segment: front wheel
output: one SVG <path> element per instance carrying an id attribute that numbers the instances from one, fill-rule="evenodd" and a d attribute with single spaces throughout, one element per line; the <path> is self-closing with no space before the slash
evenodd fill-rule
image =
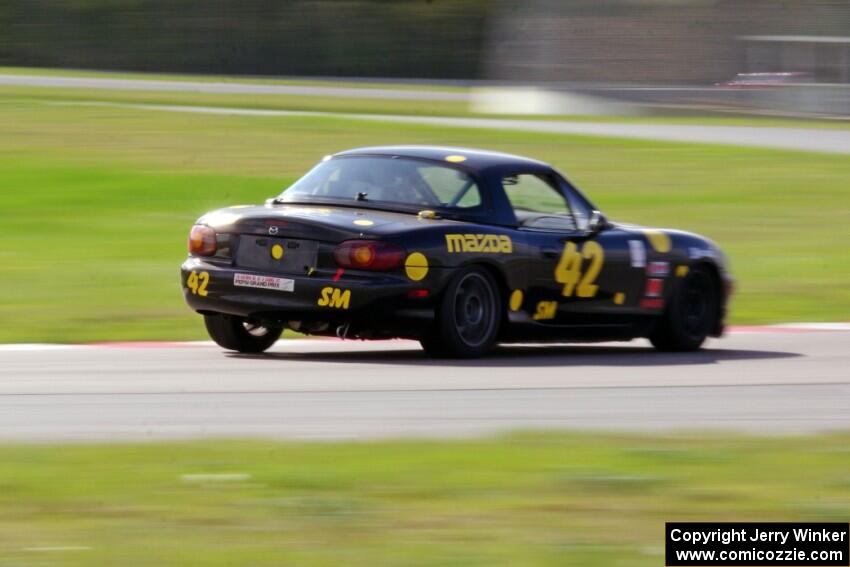
<path id="1" fill-rule="evenodd" d="M 282 328 L 264 326 L 252 323 L 244 318 L 221 314 L 204 315 L 205 325 L 209 335 L 218 345 L 226 349 L 246 353 L 261 353 L 271 347 L 279 338 L 282 332 Z"/>
<path id="2" fill-rule="evenodd" d="M 485 269 L 472 267 L 463 270 L 454 277 L 447 287 L 437 308 L 435 325 L 427 335 L 422 338 L 420 342 L 427 353 L 432 356 L 445 356 L 459 358 L 468 358 L 481 356 L 491 350 L 496 341 L 501 321 L 501 300 L 497 286 L 492 277 Z"/>
<path id="3" fill-rule="evenodd" d="M 649 338 L 654 348 L 664 351 L 691 351 L 699 349 L 716 324 L 718 315 L 719 291 L 710 273 L 704 267 L 694 267 L 680 284 L 657 326 Z"/>

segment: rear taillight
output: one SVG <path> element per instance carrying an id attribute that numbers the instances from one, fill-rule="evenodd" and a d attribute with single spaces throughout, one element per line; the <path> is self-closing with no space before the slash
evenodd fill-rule
<path id="1" fill-rule="evenodd" d="M 337 264 L 344 268 L 383 271 L 399 268 L 404 262 L 405 252 L 404 248 L 396 244 L 378 241 L 353 240 L 343 242 L 334 249 L 334 258 Z"/>
<path id="2" fill-rule="evenodd" d="M 204 225 L 194 225 L 190 232 L 188 240 L 188 249 L 191 254 L 203 256 L 210 256 L 215 254 L 217 248 L 216 235 L 215 231 L 211 227 Z"/>

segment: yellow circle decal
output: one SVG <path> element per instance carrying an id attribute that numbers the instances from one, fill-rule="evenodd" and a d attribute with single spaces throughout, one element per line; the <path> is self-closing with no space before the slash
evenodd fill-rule
<path id="1" fill-rule="evenodd" d="M 420 281 L 426 277 L 429 268 L 427 258 L 422 254 L 418 252 L 409 254 L 405 261 L 405 270 L 407 277 L 414 281 Z"/>
<path id="2" fill-rule="evenodd" d="M 522 290 L 517 289 L 512 292 L 509 299 L 509 306 L 511 311 L 518 311 L 522 304 L 523 298 L 523 294 Z"/>
<path id="3" fill-rule="evenodd" d="M 353 221 L 353 224 L 360 226 L 373 226 L 374 222 L 370 220 L 366 219 L 360 219 Z"/>
<path id="4" fill-rule="evenodd" d="M 669 253 L 672 247 L 670 236 L 665 233 L 658 230 L 643 230 L 644 234 L 647 238 L 650 244 L 654 250 L 660 253 Z"/>
<path id="5" fill-rule="evenodd" d="M 284 253 L 284 248 L 279 244 L 274 244 L 271 249 L 271 255 L 275 260 L 279 260 L 283 257 Z"/>
<path id="6" fill-rule="evenodd" d="M 625 294 L 622 292 L 618 292 L 614 294 L 613 300 L 616 305 L 622 305 L 625 301 Z"/>
<path id="7" fill-rule="evenodd" d="M 445 160 L 452 163 L 460 163 L 466 161 L 467 157 L 460 155 L 450 155 L 445 157 Z"/>

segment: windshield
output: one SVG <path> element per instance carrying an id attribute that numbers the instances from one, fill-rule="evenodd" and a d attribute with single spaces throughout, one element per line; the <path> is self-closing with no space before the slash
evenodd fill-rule
<path id="1" fill-rule="evenodd" d="M 481 194 L 477 183 L 466 173 L 458 169 L 433 162 L 402 158 L 373 156 L 344 156 L 323 161 L 281 194 L 276 201 L 285 202 L 302 202 L 306 201 L 337 202 L 345 204 L 372 203 L 383 205 L 399 205 L 403 208 L 467 209 L 481 204 Z"/>

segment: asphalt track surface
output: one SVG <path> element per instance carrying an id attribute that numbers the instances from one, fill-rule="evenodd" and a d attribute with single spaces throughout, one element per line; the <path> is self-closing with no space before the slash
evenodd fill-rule
<path id="1" fill-rule="evenodd" d="M 613 431 L 729 430 L 773 434 L 850 429 L 850 332 L 759 328 L 735 332 L 696 353 L 668 354 L 655 352 L 644 342 L 554 346 L 504 346 L 489 358 L 469 361 L 428 360 L 415 343 L 404 341 L 363 342 L 297 339 L 280 341 L 269 354 L 256 356 L 227 353 L 210 344 L 123 344 L 82 346 L 4 345 L 0 349 L 0 441 L 82 441 L 254 436 L 297 439 L 347 439 L 474 436 L 518 429 L 558 428 Z"/>

